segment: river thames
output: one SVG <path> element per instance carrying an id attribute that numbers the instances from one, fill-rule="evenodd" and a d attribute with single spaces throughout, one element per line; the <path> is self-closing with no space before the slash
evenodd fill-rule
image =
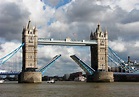
<path id="1" fill-rule="evenodd" d="M 55 84 L 51 84 L 49 83 L 43 82 L 40 84 L 18 84 L 18 82 L 14 82 L 10 81 L 11 82 L 7 82 L 0 84 L 0 97 L 125 97 L 139 97 L 139 82 L 122 82 L 104 83 L 88 83 L 84 82 L 64 81 L 56 81 L 56 83 Z"/>

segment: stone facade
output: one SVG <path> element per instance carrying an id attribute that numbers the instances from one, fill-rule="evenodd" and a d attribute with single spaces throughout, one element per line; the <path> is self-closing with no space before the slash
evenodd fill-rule
<path id="1" fill-rule="evenodd" d="M 41 83 L 42 81 L 42 76 L 41 72 L 21 72 L 18 78 L 18 82 L 21 83 Z"/>
<path id="2" fill-rule="evenodd" d="M 93 81 L 96 82 L 114 82 L 113 72 L 108 72 L 102 71 L 100 72 L 95 72 L 94 76 L 93 77 Z"/>
<path id="3" fill-rule="evenodd" d="M 91 67 L 95 69 L 97 71 L 108 71 L 108 34 L 106 30 L 106 32 L 102 32 L 100 25 L 98 23 L 98 27 L 97 27 L 95 32 L 93 33 L 91 33 L 90 38 L 90 40 L 95 40 L 97 41 L 97 45 L 92 45 L 90 49 L 91 51 Z"/>
<path id="4" fill-rule="evenodd" d="M 25 71 L 35 71 L 35 70 L 37 67 L 37 48 L 38 42 L 37 44 L 38 40 L 38 33 L 36 27 L 32 28 L 30 22 L 32 21 L 29 21 L 27 26 L 24 28 L 23 27 L 22 38 L 22 43 L 26 43 L 25 44 L 23 47 L 23 65 L 22 69 L 23 73 Z"/>

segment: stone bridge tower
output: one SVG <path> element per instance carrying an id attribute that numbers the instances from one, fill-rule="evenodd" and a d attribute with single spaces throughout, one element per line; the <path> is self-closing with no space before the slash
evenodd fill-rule
<path id="1" fill-rule="evenodd" d="M 93 34 L 91 31 L 90 40 L 95 40 L 97 41 L 97 45 L 94 45 L 90 46 L 91 54 L 91 67 L 96 71 L 94 75 L 94 81 L 111 81 L 109 82 L 113 81 L 113 74 L 112 72 L 108 72 L 108 34 L 106 30 L 106 32 L 102 32 L 100 25 L 98 23 L 98 25 L 95 32 Z"/>
<path id="2" fill-rule="evenodd" d="M 23 56 L 22 61 L 23 61 L 22 64 L 23 64 L 22 67 L 22 71 L 20 75 L 19 76 L 19 82 L 28 82 L 32 83 L 41 82 L 42 77 L 40 72 L 36 72 L 37 66 L 37 53 L 38 37 L 38 33 L 36 27 L 33 28 L 30 23 L 32 22 L 30 20 L 25 28 L 23 28 L 22 37 L 22 43 L 24 43 L 24 45 L 22 49 L 23 50 L 22 55 L 23 55 L 22 58 Z"/>
<path id="3" fill-rule="evenodd" d="M 97 45 L 91 46 L 91 67 L 95 69 L 97 71 L 108 71 L 108 56 L 107 58 L 108 54 L 108 34 L 106 30 L 106 32 L 102 32 L 100 25 L 98 23 L 98 27 L 97 27 L 95 32 L 93 33 L 91 33 L 90 38 L 90 40 L 95 40 L 97 41 Z"/>
<path id="4" fill-rule="evenodd" d="M 26 43 L 25 44 L 23 47 L 23 62 L 22 71 L 35 71 L 36 68 L 37 70 L 37 46 L 38 42 L 37 44 L 38 38 L 38 33 L 36 27 L 32 28 L 30 24 L 31 21 L 29 21 L 27 26 L 25 26 L 27 27 L 23 29 L 22 38 L 22 43 Z"/>

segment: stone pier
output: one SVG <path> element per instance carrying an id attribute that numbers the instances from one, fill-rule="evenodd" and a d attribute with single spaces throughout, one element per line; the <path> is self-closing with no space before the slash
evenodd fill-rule
<path id="1" fill-rule="evenodd" d="M 41 72 L 21 72 L 18 78 L 19 81 L 17 82 L 22 83 L 41 83 L 42 81 L 42 76 Z"/>

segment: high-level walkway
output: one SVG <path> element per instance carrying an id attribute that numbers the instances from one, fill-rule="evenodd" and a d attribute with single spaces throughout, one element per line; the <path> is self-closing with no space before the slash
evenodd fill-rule
<path id="1" fill-rule="evenodd" d="M 97 44 L 96 40 L 86 40 L 78 41 L 74 41 L 69 38 L 67 38 L 64 40 L 54 40 L 53 38 L 49 39 L 45 38 L 38 38 L 38 45 L 54 45 L 67 46 L 88 46 L 92 45 Z"/>

